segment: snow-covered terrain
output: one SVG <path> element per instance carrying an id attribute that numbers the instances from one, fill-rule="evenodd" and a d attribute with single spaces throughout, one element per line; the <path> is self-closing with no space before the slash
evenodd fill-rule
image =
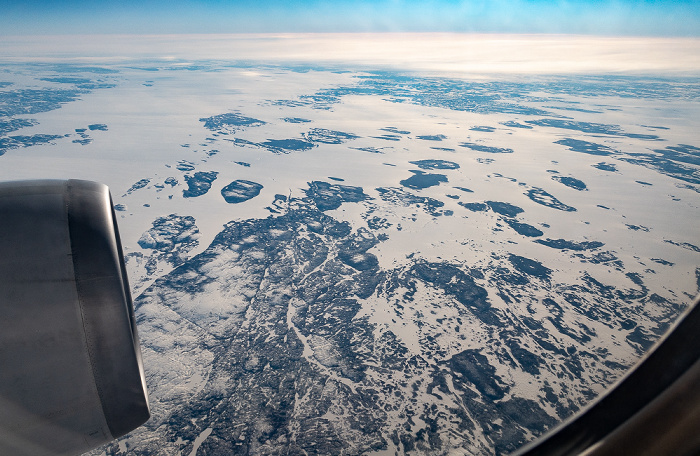
<path id="1" fill-rule="evenodd" d="M 686 77 L 579 75 L 460 77 L 342 65 L 305 65 L 247 61 L 112 61 L 90 65 L 30 62 L 0 64 L 0 179 L 78 178 L 102 181 L 111 187 L 133 290 L 153 417 L 146 425 L 94 454 L 501 454 L 510 452 L 572 414 L 621 376 L 665 331 L 700 288 L 700 239 L 696 228 L 700 213 L 700 80 Z"/>

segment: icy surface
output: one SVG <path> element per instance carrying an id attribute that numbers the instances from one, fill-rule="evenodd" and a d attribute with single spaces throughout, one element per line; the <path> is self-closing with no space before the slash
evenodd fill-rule
<path id="1" fill-rule="evenodd" d="M 665 331 L 698 290 L 700 255 L 697 224 L 700 214 L 700 143 L 696 119 L 700 117 L 700 80 L 625 76 L 588 76 L 464 79 L 398 71 L 227 61 L 175 62 L 156 60 L 80 66 L 13 64 L 0 67 L 0 176 L 5 180 L 32 178 L 80 178 L 102 181 L 111 187 L 133 289 L 153 417 L 144 427 L 96 452 L 142 454 L 502 454 L 512 451 L 581 408 L 625 372 Z"/>

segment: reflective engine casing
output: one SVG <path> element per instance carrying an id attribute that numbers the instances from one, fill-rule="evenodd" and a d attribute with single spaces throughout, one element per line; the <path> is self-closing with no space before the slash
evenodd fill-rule
<path id="1" fill-rule="evenodd" d="M 82 453 L 124 435 L 148 420 L 150 413 L 132 304 L 115 217 L 108 188 L 99 183 L 77 180 L 38 180 L 0 183 L 0 455 L 65 455 Z"/>

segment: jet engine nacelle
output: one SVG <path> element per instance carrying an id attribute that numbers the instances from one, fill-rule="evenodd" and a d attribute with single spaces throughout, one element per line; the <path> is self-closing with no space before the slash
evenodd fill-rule
<path id="1" fill-rule="evenodd" d="M 80 180 L 42 180 L 0 183 L 0 455 L 65 455 L 82 453 L 124 435 L 145 422 L 150 415 L 133 309 L 111 197 L 106 185 Z"/>

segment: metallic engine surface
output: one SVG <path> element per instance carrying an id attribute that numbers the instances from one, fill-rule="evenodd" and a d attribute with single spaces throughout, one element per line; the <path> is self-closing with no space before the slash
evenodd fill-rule
<path id="1" fill-rule="evenodd" d="M 0 454 L 35 455 L 78 454 L 105 443 L 130 431 L 148 419 L 149 411 L 130 294 L 109 192 L 106 186 L 92 182 L 75 180 L 45 180 L 0 183 L 0 367 Z"/>

